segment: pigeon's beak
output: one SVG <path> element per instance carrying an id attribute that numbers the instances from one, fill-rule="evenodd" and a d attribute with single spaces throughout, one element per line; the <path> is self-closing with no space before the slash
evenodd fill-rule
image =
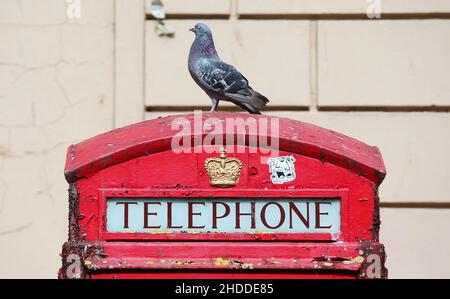
<path id="1" fill-rule="evenodd" d="M 194 27 L 193 27 L 188 30 L 194 32 L 195 32 L 195 31 Z"/>

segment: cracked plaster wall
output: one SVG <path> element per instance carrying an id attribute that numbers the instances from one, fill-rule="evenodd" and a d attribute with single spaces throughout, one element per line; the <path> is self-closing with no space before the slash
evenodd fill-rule
<path id="1" fill-rule="evenodd" d="M 62 243 L 67 239 L 67 186 L 63 174 L 67 146 L 113 128 L 114 12 L 114 0 L 82 1 L 80 18 L 68 18 L 66 0 L 2 0 L 0 4 L 0 217 L 0 254 L 3 260 L 0 270 L 0 277 L 56 277 L 60 262 L 59 255 Z"/>

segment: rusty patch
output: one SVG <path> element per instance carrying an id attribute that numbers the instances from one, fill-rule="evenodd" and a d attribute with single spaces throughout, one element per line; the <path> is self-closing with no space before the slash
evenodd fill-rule
<path id="1" fill-rule="evenodd" d="M 371 264 L 368 258 L 372 255 L 377 255 L 380 259 L 380 276 L 379 278 L 383 279 L 388 278 L 388 271 L 385 266 L 385 262 L 386 258 L 384 247 L 381 243 L 365 242 L 361 242 L 360 252 L 358 252 L 362 255 L 354 258 L 355 262 L 361 262 L 361 268 L 358 278 L 369 278 L 367 273 L 368 269 Z"/>
<path id="2" fill-rule="evenodd" d="M 58 278 L 63 279 L 69 278 L 67 275 L 67 270 L 73 261 L 69 261 L 68 257 L 71 255 L 79 256 L 82 268 L 80 272 L 80 278 L 88 278 L 87 270 L 92 264 L 91 260 L 98 260 L 107 256 L 103 251 L 103 247 L 86 242 L 85 238 L 85 234 L 81 234 L 81 230 L 79 224 L 79 220 L 85 216 L 80 214 L 79 210 L 80 202 L 80 197 L 77 189 L 75 183 L 70 183 L 68 192 L 69 194 L 69 214 L 68 241 L 63 244 L 61 255 L 62 262 L 62 266 L 58 272 Z"/>
<path id="3" fill-rule="evenodd" d="M 79 194 L 76 188 L 75 183 L 71 183 L 68 190 L 69 196 L 69 205 L 68 234 L 68 238 L 69 242 L 72 241 L 79 241 L 80 237 L 80 229 L 78 220 L 81 216 L 79 212 L 79 205 L 80 199 Z"/>
<path id="4" fill-rule="evenodd" d="M 379 242 L 379 233 L 381 224 L 380 213 L 380 201 L 378 191 L 378 186 L 374 184 L 373 190 L 374 194 L 374 198 L 373 219 L 373 223 L 371 228 L 372 232 L 372 240 L 375 242 Z"/>

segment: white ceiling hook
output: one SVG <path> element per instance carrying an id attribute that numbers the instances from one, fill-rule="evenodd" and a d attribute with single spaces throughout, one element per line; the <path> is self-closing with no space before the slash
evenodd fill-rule
<path id="1" fill-rule="evenodd" d="M 155 31 L 159 37 L 173 37 L 175 34 L 175 30 L 169 26 L 167 26 L 164 22 L 166 15 L 165 16 L 164 6 L 163 2 L 160 0 L 151 0 L 150 8 L 150 12 L 151 14 L 158 22 L 155 28 Z"/>
<path id="2" fill-rule="evenodd" d="M 158 36 L 162 37 L 163 36 L 170 37 L 174 37 L 175 33 L 175 31 L 172 27 L 168 26 L 161 20 L 159 20 L 157 25 L 156 26 L 155 30 L 158 35 Z"/>
<path id="3" fill-rule="evenodd" d="M 165 18 L 164 4 L 163 4 L 161 0 L 152 0 L 151 3 L 150 8 L 150 12 L 153 17 L 159 20 L 164 20 Z"/>

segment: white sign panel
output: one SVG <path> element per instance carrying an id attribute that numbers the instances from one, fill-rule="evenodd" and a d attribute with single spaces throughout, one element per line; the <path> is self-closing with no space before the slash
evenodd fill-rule
<path id="1" fill-rule="evenodd" d="M 340 217 L 341 203 L 338 198 L 314 199 L 301 198 L 297 199 L 259 198 L 255 199 L 241 198 L 228 199 L 224 198 L 196 198 L 109 198 L 107 202 L 107 232 L 141 232 L 156 233 L 164 231 L 179 232 L 244 233 L 270 232 L 277 233 L 340 233 Z"/>

